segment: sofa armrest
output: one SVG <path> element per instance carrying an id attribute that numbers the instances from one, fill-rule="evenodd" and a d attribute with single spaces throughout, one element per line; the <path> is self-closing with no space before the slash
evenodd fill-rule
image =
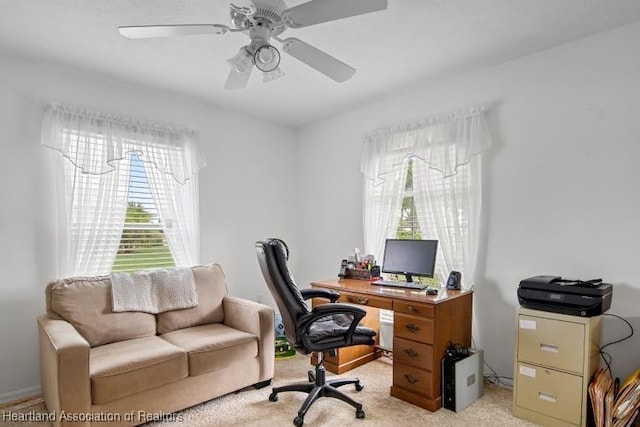
<path id="1" fill-rule="evenodd" d="M 55 412 L 58 419 L 62 411 L 69 415 L 90 413 L 91 408 L 91 390 L 89 368 L 89 344 L 76 330 L 71 324 L 63 320 L 55 320 L 43 315 L 37 318 L 38 328 L 42 393 L 49 412 Z M 56 423 L 55 425 L 65 425 L 69 423 L 63 421 L 61 424 Z M 83 425 L 76 422 L 74 426 Z"/>
<path id="2" fill-rule="evenodd" d="M 261 367 L 260 381 L 264 381 L 272 379 L 274 370 L 275 356 L 275 328 L 274 323 L 275 312 L 271 307 L 245 299 L 226 295 L 223 300 L 224 320 L 224 325 L 255 335 L 259 339 L 258 355 Z"/>

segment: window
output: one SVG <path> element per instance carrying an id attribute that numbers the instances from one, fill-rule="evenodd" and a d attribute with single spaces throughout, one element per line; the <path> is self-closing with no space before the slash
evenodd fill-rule
<path id="1" fill-rule="evenodd" d="M 413 158 L 408 157 L 407 172 L 406 182 L 404 190 L 400 215 L 400 222 L 396 234 L 396 238 L 401 239 L 421 239 L 420 226 L 416 210 L 413 192 Z"/>
<path id="2" fill-rule="evenodd" d="M 397 239 L 421 239 L 421 229 L 414 196 L 414 159 L 409 156 L 407 164 L 407 174 L 400 214 L 400 220 L 396 235 Z M 447 209 L 444 205 L 454 205 L 450 200 L 462 199 L 468 191 L 469 181 L 469 168 L 466 164 L 458 168 L 458 174 L 450 178 L 453 183 L 446 188 L 442 185 L 437 171 L 430 172 L 427 179 L 428 185 L 427 191 L 431 192 L 429 199 L 442 202 L 436 209 L 443 211 Z M 467 213 L 463 206 L 456 204 L 455 209 L 449 213 L 454 219 L 444 226 L 450 231 L 454 231 L 461 236 L 463 241 L 467 241 L 469 222 Z M 436 225 L 432 215 L 427 215 L 422 219 L 424 230 L 436 230 Z M 434 232 L 424 238 L 437 238 Z"/>
<path id="3" fill-rule="evenodd" d="M 451 269 L 464 272 L 466 265 L 470 248 L 469 234 L 470 230 L 469 222 L 472 208 L 472 183 L 470 177 L 470 164 L 458 165 L 456 174 L 445 178 L 440 171 L 428 167 L 424 162 L 416 161 L 414 168 L 414 196 L 416 210 L 420 223 L 422 238 L 440 240 L 436 262 L 436 270 L 440 279 L 445 281 Z"/>
<path id="4" fill-rule="evenodd" d="M 128 188 L 127 208 L 121 237 L 112 271 L 128 271 L 166 267 L 171 267 L 175 265 L 172 255 L 165 237 L 156 204 L 150 190 L 144 163 L 140 159 L 137 153 L 131 153 L 129 162 L 130 174 Z"/>
<path id="5" fill-rule="evenodd" d="M 491 136 L 484 117 L 485 109 L 480 107 L 410 123 L 405 123 L 383 129 L 374 130 L 365 136 L 361 166 L 364 179 L 363 228 L 365 251 L 381 259 L 385 239 L 389 237 L 435 239 L 440 241 L 436 265 L 438 277 L 445 279 L 451 270 L 461 271 L 467 279 L 466 284 L 470 286 L 473 282 L 477 253 L 479 233 L 481 198 L 480 154 L 491 145 Z"/>
<path id="6" fill-rule="evenodd" d="M 60 245 L 60 275 L 94 275 L 107 274 L 113 271 L 130 271 L 178 265 L 188 266 L 198 263 L 197 171 L 204 163 L 193 143 L 195 135 L 192 131 L 168 128 L 111 115 L 59 106 L 52 106 L 47 109 L 43 123 L 42 144 L 61 152 L 63 191 L 59 191 Z"/>

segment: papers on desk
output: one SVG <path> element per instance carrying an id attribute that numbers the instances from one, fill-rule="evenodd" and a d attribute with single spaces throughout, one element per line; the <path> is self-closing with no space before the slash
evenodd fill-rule
<path id="1" fill-rule="evenodd" d="M 592 381 L 589 386 L 589 395 L 593 410 L 595 427 L 624 427 L 631 426 L 634 420 L 640 412 L 640 368 L 627 378 L 620 387 L 618 379 L 613 380 L 608 369 L 600 368 L 596 373 Z"/>

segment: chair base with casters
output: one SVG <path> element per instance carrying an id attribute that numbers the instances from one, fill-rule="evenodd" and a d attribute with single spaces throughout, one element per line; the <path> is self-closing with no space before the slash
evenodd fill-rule
<path id="1" fill-rule="evenodd" d="M 356 401 L 338 389 L 338 387 L 354 383 L 356 391 L 361 391 L 364 387 L 358 378 L 338 378 L 326 380 L 326 371 L 323 365 L 322 358 L 322 353 L 318 353 L 318 362 L 315 368 L 315 374 L 312 370 L 308 372 L 309 382 L 301 382 L 273 388 L 269 398 L 270 402 L 276 402 L 278 399 L 277 395 L 282 392 L 296 391 L 309 394 L 300 408 L 297 415 L 293 420 L 293 424 L 299 427 L 303 425 L 304 421 L 304 417 L 311 406 L 315 401 L 322 397 L 330 397 L 339 399 L 353 406 L 356 410 L 356 418 L 361 419 L 365 417 L 365 413 L 362 408 L 362 404 Z"/>

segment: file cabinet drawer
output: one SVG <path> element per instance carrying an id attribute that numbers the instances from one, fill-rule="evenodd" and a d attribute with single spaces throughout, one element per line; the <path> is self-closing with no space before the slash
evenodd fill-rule
<path id="1" fill-rule="evenodd" d="M 431 398 L 436 396 L 434 388 L 435 387 L 431 372 L 396 363 L 394 359 L 393 372 L 393 385 L 422 396 Z"/>
<path id="2" fill-rule="evenodd" d="M 516 401 L 516 405 L 575 425 L 581 425 L 581 413 L 583 394 L 583 377 L 542 367 L 522 363 L 518 363 L 516 371 L 517 378 Z"/>
<path id="3" fill-rule="evenodd" d="M 435 309 L 433 305 L 426 305 L 418 304 L 402 301 L 394 301 L 393 308 L 394 312 L 401 313 L 409 314 L 424 317 L 433 318 L 435 313 Z"/>
<path id="4" fill-rule="evenodd" d="M 584 360 L 585 328 L 584 324 L 570 322 L 523 315 L 518 315 L 518 340 L 517 359 L 531 363 L 573 372 L 581 373 Z"/>
<path id="5" fill-rule="evenodd" d="M 410 315 L 394 313 L 394 337 L 405 338 L 411 340 L 428 344 L 433 344 L 434 340 L 434 321 L 431 319 Z"/>
<path id="6" fill-rule="evenodd" d="M 392 302 L 390 299 L 378 298 L 373 296 L 345 293 L 347 292 L 341 292 L 339 302 L 343 303 L 347 303 L 370 306 L 373 307 L 390 310 L 392 309 Z"/>
<path id="7" fill-rule="evenodd" d="M 394 363 L 398 363 L 422 369 L 433 370 L 433 346 L 400 338 L 394 338 L 393 345 Z"/>

